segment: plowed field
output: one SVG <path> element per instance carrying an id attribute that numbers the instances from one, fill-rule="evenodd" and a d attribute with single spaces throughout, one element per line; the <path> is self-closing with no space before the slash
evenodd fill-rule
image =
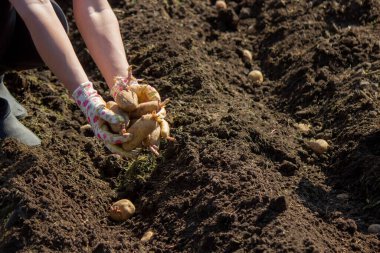
<path id="1" fill-rule="evenodd" d="M 379 236 L 367 232 L 369 224 L 380 223 L 380 104 L 379 100 L 380 64 L 380 2 L 376 0 L 295 1 L 287 0 L 227 0 L 228 10 L 217 11 L 214 5 L 215 1 L 195 0 L 128 0 L 111 2 L 119 21 L 127 53 L 135 75 L 158 89 L 162 97 L 172 99 L 167 109 L 173 135 L 177 141 L 173 143 L 161 142 L 161 157 L 155 158 L 144 152 L 137 161 L 125 160 L 112 154 L 89 132 L 81 132 L 80 127 L 86 123 L 82 113 L 60 83 L 48 69 L 8 73 L 5 77 L 6 85 L 28 110 L 29 116 L 21 121 L 42 139 L 42 146 L 34 148 L 25 147 L 12 139 L 1 142 L 0 162 L 0 252 L 380 252 Z M 95 86 L 106 99 L 110 99 L 105 83 L 83 44 L 75 25 L 71 23 L 70 37 L 80 58 Z M 123 223 L 111 221 L 108 215 L 109 204 L 121 198 L 131 199 L 136 206 L 136 214 Z M 310 139 L 325 139 L 330 146 L 327 152 L 318 155 L 306 145 Z M 264 75 L 264 83 L 256 86 L 247 78 L 251 69 L 259 69 Z M 155 233 L 150 241 L 143 243 L 140 239 L 148 229 Z M 60 0 L 68 18 L 72 20 L 71 6 Z M 243 49 L 252 51 L 253 61 L 243 59 Z M 298 123 L 310 124 L 310 131 L 304 132 L 297 127 Z"/>

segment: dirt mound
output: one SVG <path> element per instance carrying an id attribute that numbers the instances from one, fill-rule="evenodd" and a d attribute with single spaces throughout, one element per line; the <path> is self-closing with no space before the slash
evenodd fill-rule
<path id="1" fill-rule="evenodd" d="M 168 106 L 169 118 L 177 143 L 163 143 L 162 156 L 157 159 L 143 153 L 136 162 L 123 160 L 109 153 L 90 132 L 81 132 L 80 127 L 86 123 L 80 111 L 62 86 L 48 70 L 7 73 L 5 82 L 12 92 L 26 106 L 30 115 L 22 122 L 42 137 L 42 147 L 28 148 L 12 140 L 2 141 L 0 155 L 0 252 L 149 252 L 380 252 L 380 237 L 368 234 L 367 227 L 379 221 L 379 127 L 378 76 L 380 64 L 379 25 L 380 5 L 379 1 L 305 1 L 251 0 L 227 1 L 228 9 L 217 11 L 213 1 L 145 1 L 111 1 L 119 19 L 130 63 L 134 65 L 134 74 L 156 87 L 164 98 L 169 97 L 174 101 Z M 83 45 L 73 23 L 70 37 L 77 41 L 76 50 L 99 91 L 109 99 L 105 84 Z M 126 196 L 136 205 L 136 214 L 124 223 L 112 222 L 108 216 L 108 208 L 113 201 Z M 305 144 L 311 138 L 327 140 L 331 147 L 325 154 L 317 155 Z M 264 84 L 253 85 L 246 76 L 254 68 L 264 73 Z M 139 240 L 147 230 L 154 230 L 154 239 L 145 243 Z M 252 62 L 243 58 L 243 49 L 249 49 L 253 55 Z M 296 123 L 310 124 L 310 132 L 301 132 Z M 71 18 L 71 6 L 66 3 L 63 7 Z"/>

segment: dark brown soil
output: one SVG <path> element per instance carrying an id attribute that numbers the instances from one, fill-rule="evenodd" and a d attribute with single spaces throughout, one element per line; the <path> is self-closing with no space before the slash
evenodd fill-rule
<path id="1" fill-rule="evenodd" d="M 5 140 L 0 146 L 0 252 L 380 252 L 380 237 L 367 232 L 368 225 L 380 222 L 380 103 L 378 99 L 380 76 L 380 2 L 376 0 L 295 1 L 285 0 L 243 0 L 227 1 L 228 10 L 218 12 L 213 5 L 216 1 L 194 0 L 112 1 L 120 23 L 130 63 L 134 65 L 134 74 L 156 87 L 164 98 L 169 97 L 173 100 L 168 107 L 168 117 L 176 143 L 162 143 L 162 156 L 156 159 L 146 155 L 133 164 L 109 153 L 91 133 L 81 133 L 80 127 L 86 123 L 80 111 L 62 86 L 50 72 L 44 69 L 6 74 L 6 83 L 13 93 L 27 108 L 30 116 L 21 121 L 43 139 L 42 147 L 28 148 L 12 140 Z M 108 99 L 104 82 L 84 47 L 73 24 L 70 35 L 82 62 L 100 92 Z M 110 203 L 121 198 L 130 198 L 138 210 L 130 220 L 120 223 L 110 221 L 108 214 Z M 305 143 L 312 137 L 328 140 L 330 148 L 324 155 L 316 155 Z M 262 85 L 254 85 L 246 78 L 251 69 L 261 69 L 266 79 Z M 313 125 L 309 133 L 303 133 L 294 125 L 301 122 Z M 148 243 L 140 242 L 141 236 L 150 229 L 156 233 Z M 253 51 L 253 62 L 245 61 L 242 56 L 243 48 Z M 63 6 L 71 19 L 70 5 Z M 340 193 L 348 193 L 345 199 Z"/>

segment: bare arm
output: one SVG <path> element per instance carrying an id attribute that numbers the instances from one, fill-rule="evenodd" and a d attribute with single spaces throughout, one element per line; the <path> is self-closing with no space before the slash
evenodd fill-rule
<path id="1" fill-rule="evenodd" d="M 89 80 L 77 57 L 70 41 L 49 0 L 10 0 L 10 1 L 24 21 L 32 37 L 34 43 L 41 57 L 50 69 L 71 93 L 82 83 L 83 83 Z"/>
<path id="2" fill-rule="evenodd" d="M 113 78 L 116 76 L 126 76 L 127 74 L 128 64 L 125 51 L 120 32 L 119 24 L 116 17 L 107 0 L 73 0 L 74 10 L 74 14 L 78 28 L 92 57 L 96 63 L 110 88 L 113 86 Z"/>

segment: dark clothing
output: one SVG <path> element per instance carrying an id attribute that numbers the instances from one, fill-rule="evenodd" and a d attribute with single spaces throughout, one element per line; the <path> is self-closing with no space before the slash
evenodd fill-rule
<path id="1" fill-rule="evenodd" d="M 0 1 L 0 62 L 6 52 L 6 50 L 8 47 L 10 43 L 10 39 L 12 34 L 13 34 L 15 21 L 16 19 L 16 12 L 14 12 L 10 5 L 9 1 L 5 0 L 6 1 Z"/>
<path id="2" fill-rule="evenodd" d="M 30 34 L 25 24 L 21 18 L 17 13 L 8 0 L 0 0 L 0 70 L 0 74 L 8 70 L 22 70 L 40 67 L 45 65 L 38 53 L 35 47 Z M 60 7 L 55 1 L 51 0 L 51 2 L 57 15 L 66 31 L 68 31 L 68 24 L 64 14 Z"/>

